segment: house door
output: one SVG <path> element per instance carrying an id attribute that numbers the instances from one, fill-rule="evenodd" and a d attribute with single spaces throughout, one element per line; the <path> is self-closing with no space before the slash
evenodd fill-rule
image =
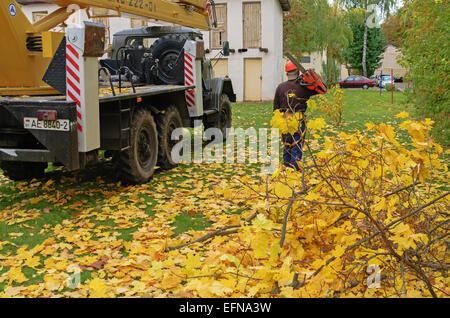
<path id="1" fill-rule="evenodd" d="M 261 101 L 262 91 L 262 59 L 258 58 L 248 58 L 244 60 L 244 101 Z"/>
<path id="2" fill-rule="evenodd" d="M 222 78 L 228 76 L 228 59 L 214 59 L 216 60 L 211 60 L 211 63 L 213 67 L 214 75 L 215 78 Z"/>

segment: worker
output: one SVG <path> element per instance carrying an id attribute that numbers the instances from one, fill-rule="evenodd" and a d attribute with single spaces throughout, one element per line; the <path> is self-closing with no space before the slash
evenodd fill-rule
<path id="1" fill-rule="evenodd" d="M 293 62 L 290 61 L 286 63 L 285 68 L 288 80 L 280 84 L 276 90 L 273 107 L 274 111 L 278 109 L 287 116 L 300 112 L 301 123 L 300 125 L 299 131 L 293 134 L 282 134 L 282 141 L 284 145 L 283 157 L 284 165 L 295 169 L 298 171 L 300 170 L 298 162 L 302 160 L 302 152 L 305 130 L 306 132 L 306 119 L 304 114 L 307 109 L 307 102 L 310 97 L 319 93 L 315 90 L 308 89 L 307 87 L 300 84 L 300 72 Z"/>

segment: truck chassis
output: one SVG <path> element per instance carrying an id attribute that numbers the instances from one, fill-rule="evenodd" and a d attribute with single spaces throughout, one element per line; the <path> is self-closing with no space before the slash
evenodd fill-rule
<path id="1" fill-rule="evenodd" d="M 100 149 L 85 153 L 79 152 L 78 147 L 77 116 L 76 103 L 68 101 L 62 96 L 30 97 L 0 97 L 0 165 L 8 177 L 15 180 L 28 179 L 41 176 L 48 162 L 62 164 L 70 171 L 78 170 L 98 161 L 98 150 L 104 150 L 117 161 L 119 170 L 124 178 L 131 182 L 144 182 L 150 178 L 153 173 L 153 168 L 143 172 L 131 171 L 139 167 L 133 167 L 133 160 L 141 161 L 136 166 L 146 165 L 154 167 L 158 152 L 158 143 L 162 140 L 160 134 L 165 133 L 167 139 L 176 126 L 193 127 L 194 119 L 189 117 L 185 97 L 185 91 L 195 86 L 147 85 L 149 86 L 137 87 L 135 92 L 103 96 L 99 97 L 100 119 Z M 25 119 L 30 118 L 36 118 L 38 113 L 44 110 L 46 114 L 54 110 L 57 114 L 57 118 L 70 121 L 68 130 L 64 131 L 53 129 L 50 124 L 45 127 L 35 127 L 25 128 Z M 137 117 L 144 117 L 143 112 L 152 118 L 149 125 L 154 127 L 147 131 L 137 132 L 142 136 L 132 136 Z M 176 110 L 178 119 L 167 132 L 157 131 L 163 121 L 167 109 Z M 208 117 L 217 115 L 215 111 L 205 111 L 204 120 Z M 163 162 L 161 168 L 171 168 L 174 164 Z M 132 154 L 132 158 L 126 158 L 132 147 L 136 154 Z M 138 141 L 133 145 L 133 139 Z"/>

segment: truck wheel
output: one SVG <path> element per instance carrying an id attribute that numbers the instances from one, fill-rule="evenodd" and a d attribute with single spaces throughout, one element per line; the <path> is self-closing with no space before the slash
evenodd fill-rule
<path id="1" fill-rule="evenodd" d="M 43 177 L 45 173 L 45 169 L 49 166 L 47 163 L 23 162 L 12 162 L 6 161 L 8 162 L 1 162 L 0 166 L 4 173 L 4 175 L 10 179 L 15 181 L 30 180 L 34 178 L 39 178 Z"/>
<path id="2" fill-rule="evenodd" d="M 204 126 L 205 130 L 209 128 L 217 128 L 221 130 L 223 137 L 224 142 L 227 138 L 227 128 L 231 128 L 232 120 L 232 113 L 230 100 L 226 94 L 221 94 L 221 103 L 219 107 L 219 112 L 220 113 L 216 114 L 217 118 L 214 122 L 204 121 Z"/>
<path id="3" fill-rule="evenodd" d="M 130 138 L 130 148 L 119 153 L 117 162 L 120 175 L 126 180 L 132 183 L 145 183 L 153 176 L 158 156 L 158 139 L 156 126 L 153 117 L 149 111 L 145 109 L 140 109 L 135 111 L 131 125 Z"/>
<path id="4" fill-rule="evenodd" d="M 186 41 L 185 37 L 178 35 L 167 35 L 156 40 L 150 48 L 151 53 L 154 58 L 159 60 L 158 84 L 177 85 L 184 85 L 184 45 Z"/>
<path id="5" fill-rule="evenodd" d="M 158 150 L 158 164 L 162 169 L 167 170 L 174 168 L 178 164 L 173 161 L 171 153 L 174 146 L 180 141 L 176 140 L 172 140 L 172 133 L 175 129 L 183 127 L 181 116 L 177 108 L 173 106 L 169 106 L 164 113 L 159 115 L 156 117 L 157 123 L 159 147 Z"/>

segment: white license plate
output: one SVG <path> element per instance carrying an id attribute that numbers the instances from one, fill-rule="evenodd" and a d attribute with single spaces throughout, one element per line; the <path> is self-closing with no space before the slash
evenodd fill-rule
<path id="1" fill-rule="evenodd" d="M 24 118 L 24 128 L 27 129 L 45 130 L 66 131 L 70 131 L 70 121 L 65 119 L 61 119 L 53 121 L 43 120 L 39 120 L 36 118 Z"/>

